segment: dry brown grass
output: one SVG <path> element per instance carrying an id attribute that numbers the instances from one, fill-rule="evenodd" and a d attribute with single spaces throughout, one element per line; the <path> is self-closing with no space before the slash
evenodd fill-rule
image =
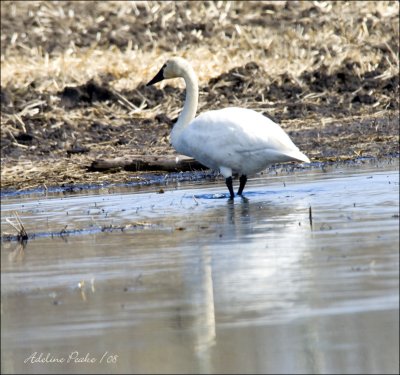
<path id="1" fill-rule="evenodd" d="M 347 59 L 359 63 L 358 75 L 376 69 L 385 51 L 388 64 L 387 76 L 396 75 L 399 67 L 398 48 L 394 43 L 399 38 L 399 3 L 395 1 L 301 2 L 292 5 L 286 2 L 191 2 L 187 3 L 165 2 L 1 2 L 2 14 L 11 18 L 9 22 L 21 21 L 27 18 L 35 25 L 28 33 L 21 33 L 17 25 L 2 24 L 2 68 L 1 85 L 26 86 L 33 82 L 39 83 L 38 90 L 55 92 L 70 84 L 82 84 L 95 76 L 110 74 L 115 77 L 113 84 L 118 90 L 135 88 L 139 83 L 147 80 L 171 54 L 179 54 L 189 59 L 198 73 L 200 83 L 206 83 L 209 79 L 250 61 L 255 61 L 267 71 L 272 80 L 286 73 L 297 79 L 305 70 L 315 70 L 325 65 L 331 73 Z M 59 46 L 53 38 L 55 27 L 64 35 Z M 115 30 L 110 14 L 121 22 Z M 50 52 L 44 48 L 51 44 L 57 44 Z M 110 37 L 118 38 L 119 43 L 111 44 Z M 285 13 L 298 19 L 285 19 Z M 379 24 L 386 24 L 384 31 Z M 135 27 L 139 29 L 136 36 Z"/>
<path id="2" fill-rule="evenodd" d="M 157 89 L 144 89 L 142 85 L 152 77 L 168 57 L 179 54 L 191 61 L 198 75 L 201 88 L 200 111 L 227 105 L 237 105 L 254 108 L 277 118 L 287 130 L 313 129 L 323 136 L 324 123 L 331 123 L 338 119 L 391 116 L 395 122 L 398 109 L 399 38 L 399 5 L 398 1 L 304 2 L 172 2 L 77 2 L 3 1 L 1 5 L 2 23 L 1 44 L 2 130 L 2 187 L 24 187 L 46 183 L 60 183 L 58 167 L 75 176 L 71 181 L 80 182 L 86 179 L 83 168 L 92 158 L 123 153 L 171 153 L 168 143 L 169 126 L 181 109 L 183 83 L 179 80 L 161 84 Z M 132 105 L 118 101 L 111 103 L 99 102 L 67 109 L 60 105 L 60 93 L 66 87 L 86 84 L 90 79 L 106 84 L 129 100 Z M 67 158 L 66 151 L 78 143 L 90 148 L 90 154 Z M 300 132 L 298 143 L 311 148 L 303 150 L 317 157 L 328 156 L 323 149 L 302 140 Z M 345 82 L 337 82 L 338 74 L 347 74 L 345 78 L 358 77 L 358 86 L 347 88 Z M 387 128 L 391 153 L 397 140 L 393 124 Z M 333 90 L 328 83 L 317 90 L 314 80 L 330 78 L 337 85 Z M 104 124 L 105 129 L 95 134 L 91 128 L 94 123 Z M 21 134 L 34 135 L 34 141 L 21 141 Z M 23 166 L 30 163 L 44 172 L 38 173 Z M 257 69 L 244 69 L 249 62 L 257 63 Z M 159 113 L 169 115 L 166 119 L 154 120 Z M 90 181 L 101 179 L 101 175 L 90 175 Z M 361 99 L 360 104 L 353 103 L 357 94 Z M 168 90 L 166 96 L 159 89 Z"/>

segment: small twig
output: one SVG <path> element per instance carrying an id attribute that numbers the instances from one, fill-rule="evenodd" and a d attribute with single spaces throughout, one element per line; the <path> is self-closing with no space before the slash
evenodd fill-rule
<path id="1" fill-rule="evenodd" d="M 17 232 L 17 240 L 20 242 L 26 241 L 28 240 L 28 236 L 23 224 L 17 212 L 15 210 L 13 213 L 16 221 L 16 223 L 12 222 L 10 218 L 6 218 L 7 223 L 9 223 Z"/>
<path id="2" fill-rule="evenodd" d="M 114 95 L 119 99 L 118 102 L 122 105 L 126 107 L 131 110 L 136 111 L 142 110 L 144 108 L 140 108 L 136 106 L 127 99 L 122 95 L 115 90 L 111 90 Z"/>
<path id="3" fill-rule="evenodd" d="M 312 228 L 313 219 L 312 218 L 312 208 L 310 204 L 309 209 L 309 217 L 310 227 Z"/>
<path id="4" fill-rule="evenodd" d="M 7 223 L 11 225 L 17 232 L 17 233 L 19 232 L 19 228 L 12 222 L 10 218 L 6 218 Z"/>
<path id="5" fill-rule="evenodd" d="M 12 142 L 12 143 L 14 146 L 26 149 L 30 147 L 29 146 L 21 144 L 17 142 L 16 144 L 16 142 Z"/>
<path id="6" fill-rule="evenodd" d="M 24 122 L 19 114 L 15 114 L 13 115 L 14 117 L 21 126 L 24 133 L 27 133 L 25 124 Z"/>
<path id="7" fill-rule="evenodd" d="M 65 225 L 65 226 L 60 232 L 59 234 L 62 238 L 63 235 L 67 234 L 67 230 L 66 230 L 68 226 L 69 225 Z"/>
<path id="8" fill-rule="evenodd" d="M 37 113 L 38 113 L 38 111 L 36 107 L 46 104 L 46 101 L 41 100 L 38 100 L 34 101 L 25 106 L 16 116 L 20 116 L 21 117 L 25 116 L 27 114 L 33 115 Z M 34 110 L 33 112 L 31 111 Z"/>

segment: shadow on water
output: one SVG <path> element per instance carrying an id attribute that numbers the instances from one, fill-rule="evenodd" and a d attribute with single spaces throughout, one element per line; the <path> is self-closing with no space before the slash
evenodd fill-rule
<path id="1" fill-rule="evenodd" d="M 250 180 L 245 199 L 227 200 L 224 183 L 218 184 L 177 186 L 159 195 L 155 190 L 133 194 L 115 191 L 109 194 L 27 199 L 6 199 L 2 205 L 2 220 L 17 210 L 28 233 L 56 233 L 66 227 L 63 236 L 36 237 L 23 245 L 14 241 L 2 243 L 2 371 L 10 373 L 94 373 L 99 372 L 122 373 L 219 373 L 396 373 L 399 361 L 398 320 L 399 258 L 398 206 L 399 202 L 399 179 L 397 169 L 368 168 Z M 32 361 L 41 354 L 64 362 Z M 89 364 L 82 359 L 87 355 L 95 361 Z M 313 222 L 310 226 L 309 207 L 312 207 Z M 74 235 L 66 230 L 88 231 Z"/>

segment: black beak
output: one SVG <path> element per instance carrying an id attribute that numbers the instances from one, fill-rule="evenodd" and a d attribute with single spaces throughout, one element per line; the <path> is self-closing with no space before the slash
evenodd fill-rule
<path id="1" fill-rule="evenodd" d="M 165 65 L 164 65 L 152 80 L 147 83 L 146 86 L 149 86 L 161 81 L 164 80 L 163 72 L 165 67 Z"/>

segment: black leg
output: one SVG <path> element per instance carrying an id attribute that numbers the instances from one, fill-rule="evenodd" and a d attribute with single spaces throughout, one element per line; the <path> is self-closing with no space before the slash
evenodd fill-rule
<path id="1" fill-rule="evenodd" d="M 241 175 L 240 180 L 240 184 L 238 192 L 238 195 L 242 195 L 244 187 L 245 187 L 247 180 L 247 176 L 245 175 Z"/>
<path id="2" fill-rule="evenodd" d="M 226 184 L 228 188 L 230 194 L 230 198 L 233 199 L 234 199 L 234 193 L 233 189 L 232 176 L 229 177 L 225 179 L 226 183 Z"/>

